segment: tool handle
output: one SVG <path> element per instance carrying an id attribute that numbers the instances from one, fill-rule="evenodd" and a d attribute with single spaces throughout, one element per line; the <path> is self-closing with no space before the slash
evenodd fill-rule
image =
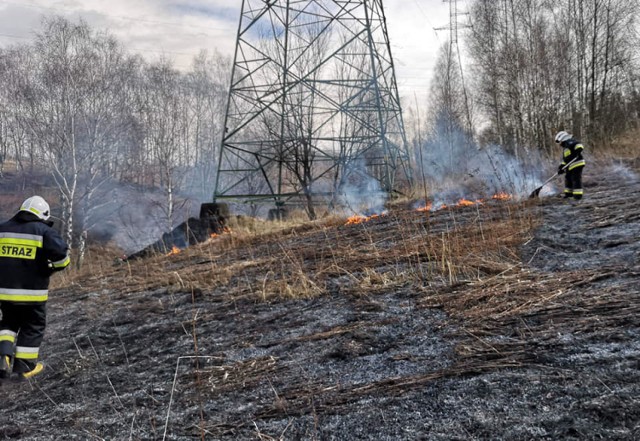
<path id="1" fill-rule="evenodd" d="M 541 188 L 545 186 L 547 184 L 553 180 L 558 176 L 559 176 L 559 173 L 556 173 L 556 174 L 552 176 L 542 184 L 539 188 Z"/>
<path id="2" fill-rule="evenodd" d="M 577 157 L 576 157 L 564 166 L 563 165 L 562 170 L 565 170 L 573 163 L 579 158 Z M 557 174 L 559 174 L 558 172 Z"/>
<path id="3" fill-rule="evenodd" d="M 558 172 L 552 176 L 546 181 L 544 182 L 540 188 L 544 187 L 547 184 L 561 174 Z M 570 165 L 578 159 L 579 158 L 574 158 L 574 159 L 561 168 L 563 169 L 561 170 L 566 170 Z"/>

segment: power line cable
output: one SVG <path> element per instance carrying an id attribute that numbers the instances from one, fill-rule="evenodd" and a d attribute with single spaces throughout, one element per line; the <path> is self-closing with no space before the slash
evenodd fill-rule
<path id="1" fill-rule="evenodd" d="M 434 35 L 439 42 L 439 38 L 436 30 L 431 21 L 418 2 L 418 0 L 414 0 L 414 3 L 417 7 L 421 14 L 425 19 L 426 20 L 433 31 Z"/>

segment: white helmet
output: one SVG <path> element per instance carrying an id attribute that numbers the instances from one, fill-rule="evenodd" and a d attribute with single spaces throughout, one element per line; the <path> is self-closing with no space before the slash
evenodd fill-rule
<path id="1" fill-rule="evenodd" d="M 42 197 L 38 196 L 32 196 L 24 201 L 21 206 L 19 211 L 26 211 L 34 214 L 40 219 L 44 221 L 48 220 L 50 216 L 50 208 L 48 204 Z"/>
<path id="2" fill-rule="evenodd" d="M 570 139 L 571 139 L 571 135 L 565 131 L 561 131 L 557 133 L 555 137 L 555 142 L 557 143 L 561 143 Z"/>

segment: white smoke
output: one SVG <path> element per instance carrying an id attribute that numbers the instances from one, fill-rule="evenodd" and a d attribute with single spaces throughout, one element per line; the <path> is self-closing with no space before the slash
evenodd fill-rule
<path id="1" fill-rule="evenodd" d="M 92 209 L 89 221 L 90 236 L 104 242 L 109 241 L 128 254 L 140 250 L 157 241 L 160 237 L 191 217 L 199 216 L 200 202 L 181 196 L 176 196 L 173 211 L 170 217 L 167 211 L 166 195 L 159 190 L 112 182 L 105 185 L 109 194 L 109 200 L 103 199 L 100 205 Z"/>
<path id="2" fill-rule="evenodd" d="M 370 216 L 376 214 L 383 214 L 385 211 L 385 206 L 388 196 L 388 194 L 382 190 L 380 182 L 369 174 L 366 167 L 362 161 L 359 161 L 347 169 L 337 192 L 337 201 L 340 208 L 346 215 L 351 216 L 355 215 L 364 216 Z"/>
<path id="3" fill-rule="evenodd" d="M 615 176 L 621 181 L 628 184 L 634 183 L 638 182 L 639 177 L 633 170 L 624 164 L 620 163 L 616 163 L 609 166 L 607 174 L 610 176 Z"/>
<path id="4" fill-rule="evenodd" d="M 434 206 L 438 204 L 453 204 L 462 199 L 472 200 L 485 199 L 500 193 L 507 193 L 515 199 L 524 199 L 544 181 L 544 172 L 537 171 L 544 163 L 538 149 L 520 148 L 517 156 L 496 145 L 479 146 L 460 129 L 451 129 L 440 124 L 430 139 L 426 141 L 417 153 L 418 167 L 416 178 L 424 180 L 423 184 L 427 189 L 427 196 Z M 550 173 L 555 173 L 555 168 L 551 167 Z"/>

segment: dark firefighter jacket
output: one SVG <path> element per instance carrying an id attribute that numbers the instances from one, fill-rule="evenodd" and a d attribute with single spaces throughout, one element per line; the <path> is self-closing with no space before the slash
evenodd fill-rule
<path id="1" fill-rule="evenodd" d="M 564 166 L 575 159 L 577 160 L 568 167 L 568 170 L 572 170 L 581 167 L 585 166 L 585 161 L 583 158 L 582 154 L 584 147 L 581 142 L 574 139 L 569 139 L 571 140 L 566 141 L 561 144 L 564 149 L 563 152 L 563 160 L 561 165 Z"/>
<path id="2" fill-rule="evenodd" d="M 26 212 L 20 212 L 11 219 L 0 224 L 0 301 L 8 301 L 22 303 L 45 302 L 48 298 L 49 277 L 52 273 L 66 268 L 70 262 L 67 245 L 57 232 L 34 215 Z"/>

